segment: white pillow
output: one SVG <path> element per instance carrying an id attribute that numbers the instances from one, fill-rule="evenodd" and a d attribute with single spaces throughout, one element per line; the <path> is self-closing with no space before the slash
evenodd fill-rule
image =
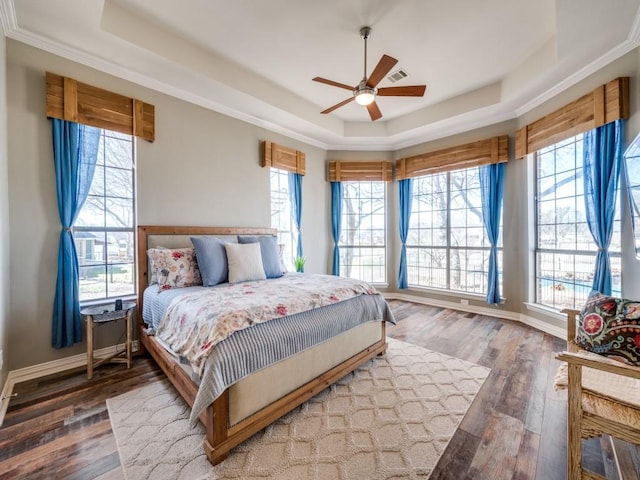
<path id="1" fill-rule="evenodd" d="M 229 283 L 237 283 L 245 281 L 258 280 L 264 280 L 266 277 L 262 261 L 261 248 L 259 243 L 240 244 L 230 243 L 226 243 L 225 247 L 227 255 L 229 272 L 228 279 Z"/>

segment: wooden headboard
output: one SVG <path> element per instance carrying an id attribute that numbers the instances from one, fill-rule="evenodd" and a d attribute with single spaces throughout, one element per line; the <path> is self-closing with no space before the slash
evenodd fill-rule
<path id="1" fill-rule="evenodd" d="M 168 247 L 191 246 L 189 236 L 219 236 L 256 235 L 276 235 L 278 229 L 262 227 L 216 227 L 194 226 L 164 226 L 146 225 L 138 226 L 137 253 L 138 303 L 137 301 L 138 323 L 142 323 L 142 303 L 144 290 L 149 285 L 147 250 L 152 247 L 160 245 Z M 172 237 L 178 239 L 179 245 L 172 241 Z"/>

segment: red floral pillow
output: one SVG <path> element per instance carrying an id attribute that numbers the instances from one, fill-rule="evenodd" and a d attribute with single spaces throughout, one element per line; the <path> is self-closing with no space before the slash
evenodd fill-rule
<path id="1" fill-rule="evenodd" d="M 166 249 L 154 248 L 156 249 L 149 249 L 147 253 L 155 270 L 155 277 L 160 290 L 193 286 L 202 284 L 201 275 L 196 260 L 195 252 L 193 248 L 188 248 Z"/>
<path id="2" fill-rule="evenodd" d="M 590 296 L 580 314 L 576 343 L 586 350 L 594 352 L 628 364 L 640 366 L 640 303 L 596 293 Z"/>

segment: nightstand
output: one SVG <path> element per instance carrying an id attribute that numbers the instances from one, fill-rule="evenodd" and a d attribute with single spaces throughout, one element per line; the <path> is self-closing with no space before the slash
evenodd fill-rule
<path id="1" fill-rule="evenodd" d="M 87 378 L 91 379 L 93 375 L 93 369 L 105 362 L 126 363 L 127 368 L 131 368 L 132 360 L 132 317 L 133 311 L 136 305 L 135 302 L 123 302 L 121 310 L 115 310 L 114 305 L 89 307 L 80 309 L 87 326 Z M 97 326 L 122 319 L 126 320 L 126 350 L 104 357 L 94 358 L 94 328 Z"/>

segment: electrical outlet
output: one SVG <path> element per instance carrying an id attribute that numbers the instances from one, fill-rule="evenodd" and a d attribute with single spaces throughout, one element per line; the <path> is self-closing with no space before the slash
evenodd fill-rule
<path id="1" fill-rule="evenodd" d="M 461 306 L 462 305 L 468 305 L 469 303 L 468 299 L 460 299 Z"/>

